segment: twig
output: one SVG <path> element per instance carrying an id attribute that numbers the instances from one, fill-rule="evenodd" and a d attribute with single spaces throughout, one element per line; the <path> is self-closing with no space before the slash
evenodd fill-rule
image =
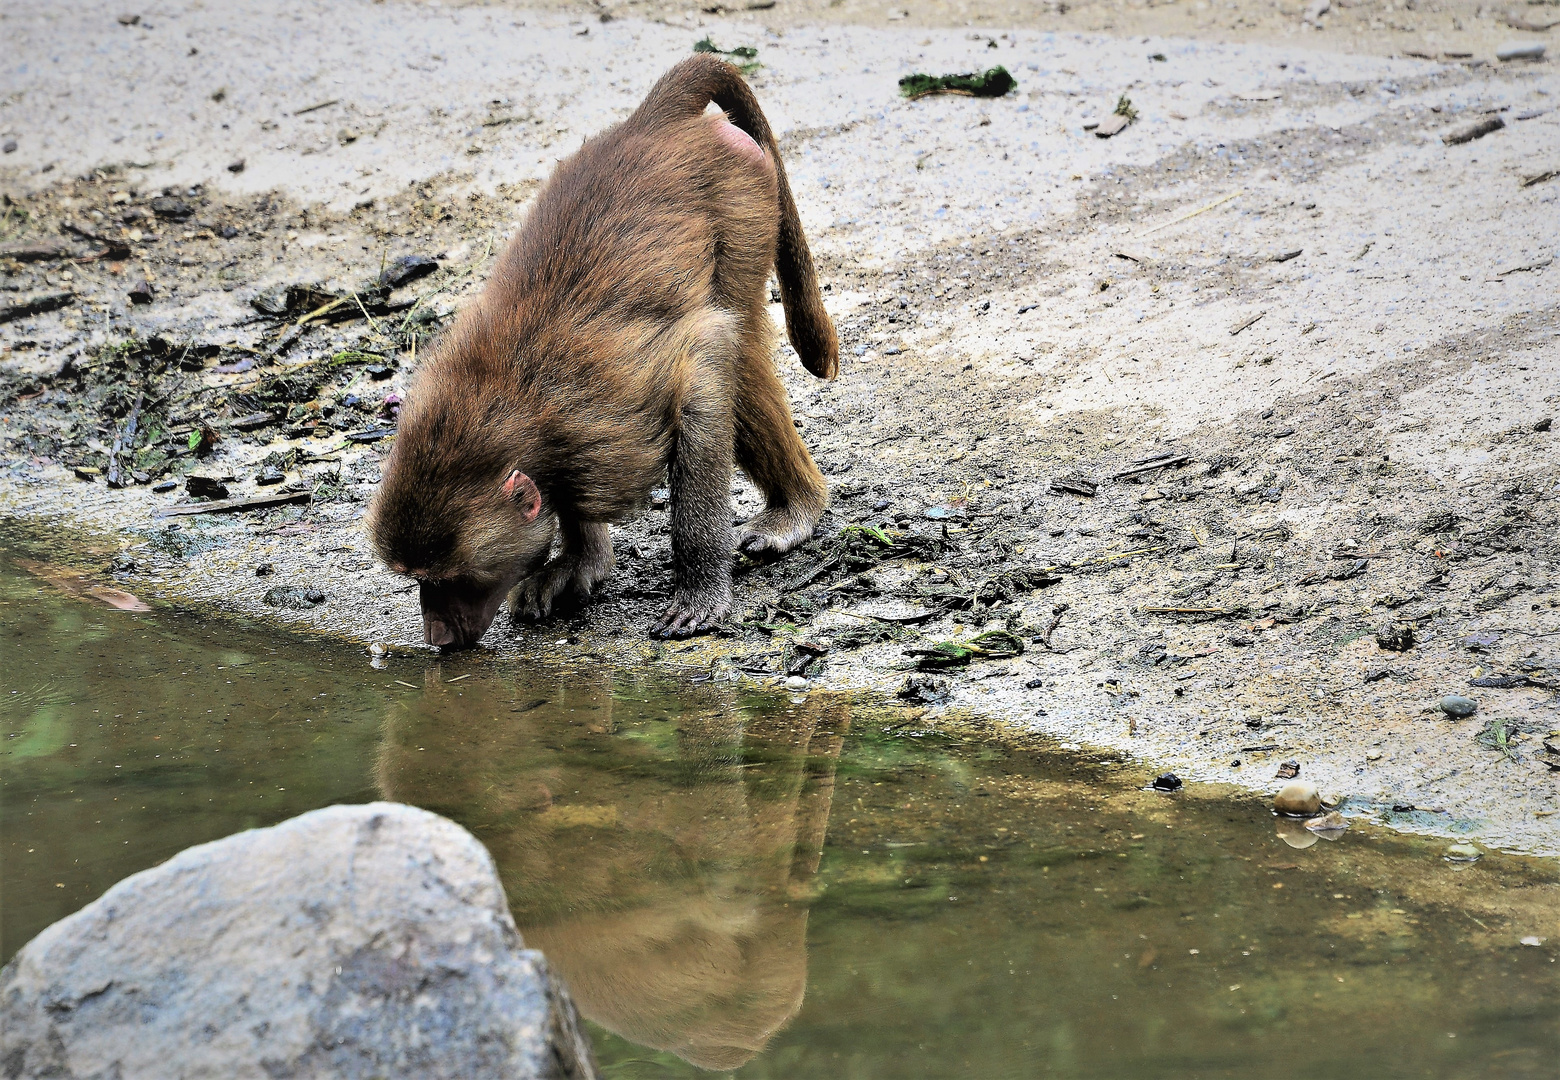
<path id="1" fill-rule="evenodd" d="M 154 518 L 178 517 L 212 513 L 239 512 L 310 501 L 312 497 L 311 492 L 304 490 L 193 504 L 186 504 L 163 508 L 152 513 Z"/>
<path id="2" fill-rule="evenodd" d="M 1189 455 L 1170 455 L 1169 456 L 1143 463 L 1113 475 L 1112 479 L 1117 481 L 1134 477 L 1161 469 L 1183 465 L 1190 461 Z"/>
<path id="3" fill-rule="evenodd" d="M 1244 190 L 1236 190 L 1236 191 L 1172 220 L 1153 227 L 1139 234 L 1140 237 L 1147 236 L 1161 230 L 1183 222 L 1215 208 L 1242 195 Z"/>

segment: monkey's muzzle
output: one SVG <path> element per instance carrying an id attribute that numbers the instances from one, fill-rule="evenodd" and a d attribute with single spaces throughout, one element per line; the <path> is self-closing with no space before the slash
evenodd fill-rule
<path id="1" fill-rule="evenodd" d="M 507 582 L 496 585 L 479 584 L 466 579 L 455 579 L 450 581 L 419 582 L 419 596 L 424 625 L 424 639 L 428 645 L 448 650 L 466 649 L 475 646 L 492 623 L 507 590 Z"/>

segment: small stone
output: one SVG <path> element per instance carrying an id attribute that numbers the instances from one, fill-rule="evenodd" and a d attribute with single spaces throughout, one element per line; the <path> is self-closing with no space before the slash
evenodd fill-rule
<path id="1" fill-rule="evenodd" d="M 7 140 L 0 146 L 0 150 L 7 154 L 14 153 L 19 148 L 16 139 Z"/>
<path id="2" fill-rule="evenodd" d="M 1120 113 L 1113 112 L 1095 126 L 1094 131 L 1097 138 L 1109 138 L 1123 131 L 1131 121 L 1129 117 Z"/>
<path id="3" fill-rule="evenodd" d="M 1439 704 L 1442 712 L 1454 718 L 1465 718 L 1472 715 L 1477 709 L 1477 702 L 1472 699 L 1455 695 L 1449 695 L 1442 698 Z"/>
<path id="4" fill-rule="evenodd" d="M 1519 943 L 1524 946 L 1535 947 L 1541 947 L 1548 940 L 1544 937 L 1533 935 L 1529 935 L 1521 938 Z"/>
<path id="5" fill-rule="evenodd" d="M 1282 779 L 1287 780 L 1292 779 L 1298 776 L 1300 772 L 1300 766 L 1297 760 L 1287 760 L 1280 765 L 1275 775 L 1275 779 Z"/>
<path id="6" fill-rule="evenodd" d="M 948 701 L 951 693 L 949 684 L 947 679 L 929 675 L 910 675 L 897 693 L 899 699 L 918 704 L 929 705 L 942 704 Z"/>
<path id="7" fill-rule="evenodd" d="M 235 238 L 239 235 L 239 231 L 234 225 L 221 225 L 216 231 L 217 236 L 223 239 L 230 240 Z"/>
<path id="8" fill-rule="evenodd" d="M 285 479 L 285 474 L 275 467 L 267 466 L 256 476 L 256 483 L 261 486 L 269 486 L 282 483 Z"/>
<path id="9" fill-rule="evenodd" d="M 1453 845 L 1448 848 L 1444 857 L 1446 861 L 1468 863 L 1474 862 L 1481 858 L 1483 853 L 1479 848 L 1471 844 L 1462 843 Z"/>
<path id="10" fill-rule="evenodd" d="M 257 565 L 254 572 L 257 577 L 263 577 L 272 575 L 275 571 L 274 563 L 265 562 Z"/>
<path id="11" fill-rule="evenodd" d="M 325 595 L 317 589 L 309 589 L 293 586 L 276 586 L 267 591 L 262 598 L 266 605 L 293 610 L 310 610 L 325 600 Z"/>
<path id="12" fill-rule="evenodd" d="M 246 167 L 246 161 L 243 159 L 237 159 L 226 166 L 227 171 L 236 175 L 243 172 Z"/>
<path id="13" fill-rule="evenodd" d="M 1304 780 L 1295 780 L 1283 787 L 1274 798 L 1274 810 L 1281 815 L 1299 817 L 1309 817 L 1314 815 L 1321 809 L 1321 798 L 1317 787 L 1314 783 Z"/>
<path id="14" fill-rule="evenodd" d="M 1541 433 L 1548 432 L 1552 429 L 1553 417 L 1544 417 L 1535 422 L 1532 430 L 1536 433 Z"/>
<path id="15" fill-rule="evenodd" d="M 1346 801 L 1347 797 L 1341 793 L 1333 790 L 1322 791 L 1320 796 L 1322 809 L 1333 810 L 1339 807 Z"/>
<path id="16" fill-rule="evenodd" d="M 175 490 L 178 486 L 175 480 L 166 480 L 153 485 L 151 489 L 155 493 L 166 493 Z"/>
<path id="17" fill-rule="evenodd" d="M 1378 646 L 1385 650 L 1403 652 L 1413 647 L 1415 640 L 1414 626 L 1410 623 L 1401 622 L 1384 626 L 1377 631 L 1376 638 Z"/>
<path id="18" fill-rule="evenodd" d="M 1164 792 L 1171 792 L 1179 790 L 1184 786 L 1182 780 L 1173 773 L 1166 773 L 1155 778 L 1150 785 L 1154 790 Z"/>
<path id="19" fill-rule="evenodd" d="M 1032 690 L 1043 688 L 1043 679 L 1039 678 L 1031 678 L 1024 683 L 1024 688 Z"/>
<path id="20" fill-rule="evenodd" d="M 193 216 L 194 210 L 189 203 L 182 199 L 169 196 L 160 196 L 150 200 L 150 206 L 153 212 L 157 217 L 173 221 L 184 221 Z"/>
<path id="21" fill-rule="evenodd" d="M 1349 829 L 1348 821 L 1339 813 L 1334 811 L 1323 815 L 1312 818 L 1305 823 L 1305 827 L 1310 831 L 1322 833 L 1331 832 L 1339 832 Z"/>
<path id="22" fill-rule="evenodd" d="M 119 15 L 117 19 L 120 25 L 127 26 L 132 26 L 137 25 L 140 21 L 141 15 L 128 13 Z"/>
<path id="23" fill-rule="evenodd" d="M 148 281 L 143 279 L 132 286 L 126 295 L 132 305 L 141 306 L 152 304 L 155 295 L 154 286 Z"/>
<path id="24" fill-rule="evenodd" d="M 1543 42 L 1531 41 L 1513 41 L 1498 47 L 1496 51 L 1496 58 L 1501 61 L 1522 60 L 1542 61 L 1546 52 L 1546 46 Z"/>
<path id="25" fill-rule="evenodd" d="M 794 692 L 804 692 L 809 688 L 810 684 L 809 680 L 801 676 L 790 676 L 785 681 L 785 688 Z"/>
<path id="26" fill-rule="evenodd" d="M 425 255 L 403 255 L 391 262 L 380 275 L 379 284 L 384 287 L 394 289 L 431 274 L 439 268 L 437 260 Z"/>
<path id="27" fill-rule="evenodd" d="M 227 499 L 231 494 L 223 482 L 213 477 L 192 474 L 186 477 L 186 490 L 192 497 L 218 499 Z"/>

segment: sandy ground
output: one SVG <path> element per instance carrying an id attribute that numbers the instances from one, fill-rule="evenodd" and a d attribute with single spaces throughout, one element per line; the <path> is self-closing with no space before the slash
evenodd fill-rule
<path id="1" fill-rule="evenodd" d="M 783 347 L 778 362 L 836 503 L 810 548 L 739 578 L 736 623 L 727 636 L 661 647 L 642 634 L 670 587 L 664 512 L 616 531 L 618 570 L 597 604 L 537 628 L 496 626 L 473 662 L 668 664 L 769 681 L 801 669 L 811 685 L 898 691 L 915 648 L 1006 628 L 1027 651 L 945 672 L 921 703 L 1119 751 L 1192 777 L 1272 789 L 1280 761 L 1350 800 L 1345 811 L 1518 850 L 1560 855 L 1560 753 L 1545 751 L 1560 683 L 1559 456 L 1547 419 L 1560 411 L 1560 177 L 1533 180 L 1560 167 L 1560 81 L 1554 62 L 1496 62 L 1505 41 L 1554 42 L 1558 6 L 1339 4 L 1307 25 L 1298 6 L 1234 4 L 992 6 L 793 3 L 721 14 L 646 4 L 162 3 L 149 7 L 23 1 L 0 11 L 0 192 L 0 309 L 52 294 L 62 307 L 0 323 L 4 514 L 105 533 L 122 551 L 99 581 L 125 592 L 251 614 L 392 647 L 391 664 L 417 664 L 418 618 L 404 585 L 371 563 L 358 523 L 386 444 L 381 402 L 404 387 L 416 350 L 482 281 L 492 255 L 558 158 L 630 110 L 655 77 L 702 37 L 759 50 L 753 83 L 777 130 L 846 352 L 838 383 L 812 383 Z M 234 497 L 305 489 L 312 502 L 238 515 L 152 518 L 190 496 L 152 485 L 190 472 L 223 479 Z M 1020 82 L 1003 100 L 896 97 L 903 73 L 975 70 L 1000 61 Z M 433 256 L 437 272 L 393 290 L 363 288 L 401 255 Z M 1108 141 L 1087 130 L 1126 94 L 1139 118 Z M 315 285 L 274 318 L 251 303 L 287 285 Z M 1504 128 L 1460 145 L 1441 136 L 1494 116 Z M 1437 705 L 1449 693 L 1477 700 L 1472 718 L 1451 719 Z M 127 487 L 104 483 L 117 438 Z M 1067 478 L 1099 484 L 1093 497 L 1052 488 Z M 1378 645 L 1406 626 L 1415 640 L 1405 652 Z M 1116 479 L 1161 454 L 1174 464 Z M 758 505 L 739 479 L 737 516 Z M 842 528 L 882 527 L 883 545 Z M 283 482 L 256 485 L 267 460 Z"/>

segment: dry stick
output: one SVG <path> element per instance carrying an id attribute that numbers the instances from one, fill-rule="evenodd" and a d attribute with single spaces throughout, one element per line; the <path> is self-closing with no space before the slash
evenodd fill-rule
<path id="1" fill-rule="evenodd" d="M 1140 238 L 1183 222 L 1217 207 L 1242 195 L 1244 190 L 1237 190 L 1231 193 L 1177 218 L 1146 230 L 1139 234 Z"/>
<path id="2" fill-rule="evenodd" d="M 306 314 L 295 323 L 295 328 L 301 327 L 315 318 L 320 317 L 332 311 L 347 301 L 348 297 L 340 297 Z"/>
<path id="3" fill-rule="evenodd" d="M 376 320 L 371 316 L 363 302 L 356 291 L 352 291 L 350 295 L 357 304 L 364 317 L 369 323 L 371 328 L 375 334 L 382 337 L 384 336 Z"/>
<path id="4" fill-rule="evenodd" d="M 309 501 L 313 498 L 310 491 L 296 491 L 203 503 L 178 505 L 154 511 L 153 518 L 190 516 L 211 513 L 238 512 Z"/>

